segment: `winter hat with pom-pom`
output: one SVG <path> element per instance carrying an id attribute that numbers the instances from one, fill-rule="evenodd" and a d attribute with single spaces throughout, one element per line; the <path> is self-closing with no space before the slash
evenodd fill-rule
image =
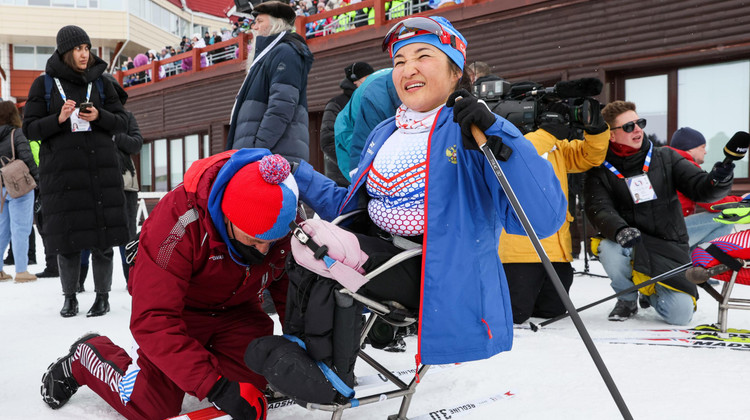
<path id="1" fill-rule="evenodd" d="M 249 235 L 262 240 L 274 240 L 285 236 L 289 231 L 289 224 L 295 219 L 297 210 L 298 190 L 294 177 L 290 175 L 290 166 L 287 160 L 279 155 L 267 155 L 260 160 L 246 165 L 236 172 L 226 186 L 221 204 L 221 210 L 227 218 L 233 225 Z"/>

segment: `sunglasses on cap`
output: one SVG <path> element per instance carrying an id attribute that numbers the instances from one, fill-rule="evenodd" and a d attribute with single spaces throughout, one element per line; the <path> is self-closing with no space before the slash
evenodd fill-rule
<path id="1" fill-rule="evenodd" d="M 392 27 L 386 35 L 381 46 L 383 51 L 389 51 L 391 58 L 393 57 L 393 52 L 392 47 L 396 42 L 410 38 L 414 36 L 433 34 L 437 36 L 442 44 L 449 45 L 463 54 L 465 60 L 466 54 L 466 44 L 458 37 L 445 30 L 441 24 L 431 18 L 425 17 L 413 17 L 401 21 Z"/>
<path id="2" fill-rule="evenodd" d="M 645 128 L 646 124 L 647 124 L 647 120 L 643 118 L 633 121 L 631 121 L 620 126 L 612 128 L 611 130 L 622 129 L 625 133 L 630 133 L 634 130 L 636 125 L 641 129 Z"/>

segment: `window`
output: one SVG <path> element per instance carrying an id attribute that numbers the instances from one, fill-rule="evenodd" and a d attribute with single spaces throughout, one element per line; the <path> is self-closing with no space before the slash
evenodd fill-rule
<path id="1" fill-rule="evenodd" d="M 706 139 L 707 154 L 701 167 L 705 170 L 710 170 L 715 163 L 724 159 L 723 148 L 736 131 L 748 131 L 750 127 L 750 60 L 737 61 L 697 66 L 664 69 L 664 73 L 659 75 L 625 79 L 625 99 L 636 103 L 639 116 L 647 118 L 648 124 L 644 131 L 649 135 L 654 134 L 661 143 L 668 139 L 678 128 L 689 127 L 701 132 Z M 735 178 L 748 178 L 748 160 L 735 161 Z M 722 82 L 723 89 L 710 89 L 716 85 L 718 79 Z"/>
<path id="2" fill-rule="evenodd" d="M 183 182 L 185 172 L 194 161 L 206 156 L 207 146 L 209 139 L 208 135 L 200 134 L 192 134 L 183 138 L 163 139 L 158 139 L 143 145 L 140 157 L 140 165 L 141 187 L 142 191 L 154 191 L 163 192 L 173 188 Z M 153 166 L 153 174 L 151 169 Z"/>
<path id="3" fill-rule="evenodd" d="M 185 137 L 185 151 L 184 155 L 185 159 L 184 163 L 186 169 L 190 167 L 192 163 L 199 159 L 201 151 L 200 146 L 200 139 L 199 135 L 190 135 Z"/>
<path id="4" fill-rule="evenodd" d="M 173 189 L 183 181 L 184 168 L 183 165 L 183 139 L 181 138 L 170 140 L 170 189 Z"/>
<path id="5" fill-rule="evenodd" d="M 154 141 L 153 145 L 154 149 L 153 157 L 154 165 L 154 187 L 155 191 L 168 191 L 168 167 L 167 144 L 167 139 L 160 139 Z"/>
<path id="6" fill-rule="evenodd" d="M 636 104 L 636 108 L 638 116 L 647 119 L 647 125 L 644 131 L 647 135 L 655 135 L 658 144 L 666 144 L 668 128 L 667 125 L 668 103 L 668 81 L 667 75 L 659 75 L 655 76 L 627 79 L 625 83 L 626 101 L 630 101 Z"/>
<path id="7" fill-rule="evenodd" d="M 142 191 L 152 191 L 152 171 L 151 173 L 152 165 L 151 167 L 152 159 L 152 143 L 142 144 L 140 155 L 140 182 Z"/>
<path id="8" fill-rule="evenodd" d="M 702 168 L 709 171 L 716 162 L 724 159 L 723 148 L 736 131 L 747 131 L 750 124 L 750 60 L 736 62 L 686 68 L 678 70 L 678 127 L 690 127 L 702 133 L 707 141 L 707 153 Z M 748 172 L 748 159 L 736 161 L 735 176 L 747 177 Z M 726 88 L 718 89 L 706 88 L 721 80 Z"/>
<path id="9" fill-rule="evenodd" d="M 24 46 L 16 45 L 13 49 L 13 67 L 17 70 L 39 70 L 41 71 L 45 69 L 47 60 L 54 51 L 56 47 L 38 46 Z"/>

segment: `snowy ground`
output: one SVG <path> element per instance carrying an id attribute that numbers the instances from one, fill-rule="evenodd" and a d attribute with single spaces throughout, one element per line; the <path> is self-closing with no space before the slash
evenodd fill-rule
<path id="1" fill-rule="evenodd" d="M 474 410 L 463 418 L 480 419 L 618 419 L 620 414 L 572 323 L 567 320 L 558 322 L 541 331 L 517 330 L 513 350 L 483 361 L 474 362 L 424 376 L 413 401 L 409 416 L 421 415 L 440 408 L 452 407 L 511 390 L 516 396 Z M 43 279 L 22 285 L 10 281 L 0 283 L 0 336 L 5 337 L 0 347 L 0 372 L 4 375 L 0 387 L 0 419 L 117 419 L 121 417 L 88 388 L 83 388 L 60 410 L 54 411 L 41 401 L 39 392 L 41 375 L 49 364 L 65 353 L 76 338 L 91 330 L 108 336 L 116 343 L 128 348 L 132 340 L 128 328 L 130 302 L 121 271 L 116 269 L 110 300 L 113 310 L 104 317 L 86 319 L 85 315 L 94 299 L 92 274 L 86 284 L 87 291 L 79 296 L 80 314 L 73 318 L 61 318 L 58 313 L 63 301 L 59 279 Z M 635 419 L 747 418 L 747 409 L 741 404 L 750 387 L 746 378 L 750 377 L 750 352 L 721 349 L 700 349 L 597 343 L 596 346 Z M 614 304 L 608 302 L 580 313 L 593 338 L 633 335 L 636 328 L 666 328 L 652 309 L 641 310 L 635 318 L 623 323 L 608 322 L 606 316 Z M 572 299 L 578 307 L 612 294 L 607 279 L 578 274 L 571 290 Z M 344 419 L 383 419 L 399 410 L 397 400 L 346 411 Z M 416 344 L 413 338 L 407 341 L 407 353 L 393 354 L 375 351 L 369 353 L 393 369 L 413 368 Z M 269 419 L 328 419 L 330 414 L 293 406 L 271 411 Z M 716 322 L 717 303 L 702 291 L 699 307 L 691 325 Z M 734 310 L 729 312 L 729 326 L 737 328 L 750 328 L 750 312 Z M 186 399 L 184 409 L 197 409 L 208 405 L 191 397 Z M 735 294 L 750 297 L 750 287 L 739 286 Z M 360 362 L 357 368 L 360 375 L 370 374 L 369 367 Z M 590 262 L 592 273 L 604 273 L 598 262 Z M 30 272 L 40 272 L 43 266 L 30 266 Z M 577 270 L 583 270 L 583 261 L 573 263 Z M 14 274 L 12 265 L 5 271 Z"/>

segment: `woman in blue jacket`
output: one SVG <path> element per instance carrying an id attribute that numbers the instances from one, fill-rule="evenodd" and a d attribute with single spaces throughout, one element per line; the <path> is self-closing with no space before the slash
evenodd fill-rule
<path id="1" fill-rule="evenodd" d="M 343 189 L 302 161 L 295 173 L 301 197 L 324 219 L 331 220 L 338 215 L 364 207 L 373 225 L 369 236 L 358 235 L 364 252 L 370 251 L 373 242 L 380 242 L 378 257 L 383 257 L 383 248 L 395 254 L 400 251 L 382 237 L 403 236 L 422 244 L 423 257 L 409 261 L 399 270 L 392 269 L 363 286 L 364 293 L 384 299 L 396 297 L 408 306 L 419 309 L 419 346 L 416 363 L 435 364 L 462 362 L 486 358 L 511 348 L 513 334 L 511 309 L 506 281 L 498 255 L 497 244 L 502 228 L 514 234 L 524 234 L 523 228 L 499 184 L 493 171 L 471 136 L 470 127 L 475 124 L 486 134 L 491 148 L 497 154 L 502 148 L 513 152 L 500 165 L 538 235 L 544 237 L 554 234 L 564 221 L 567 203 L 550 164 L 540 157 L 515 126 L 495 114 L 465 91 L 457 91 L 460 81 L 465 79 L 466 40 L 446 19 L 439 17 L 416 17 L 401 21 L 392 28 L 382 43 L 393 59 L 393 81 L 402 103 L 394 116 L 377 126 L 370 135 L 350 187 Z"/>

